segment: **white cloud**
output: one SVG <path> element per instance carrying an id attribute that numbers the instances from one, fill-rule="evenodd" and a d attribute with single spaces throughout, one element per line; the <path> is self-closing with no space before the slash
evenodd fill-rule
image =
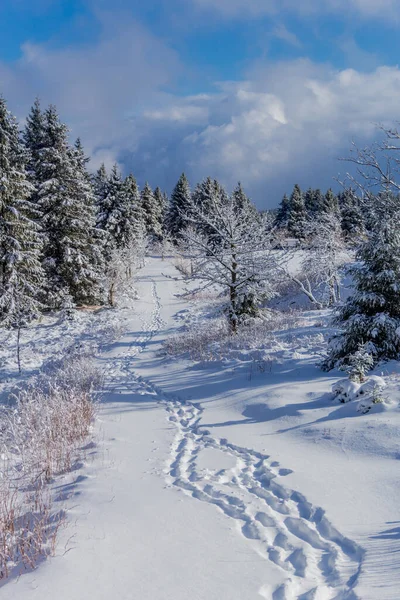
<path id="1" fill-rule="evenodd" d="M 400 70 L 396 67 L 381 67 L 370 73 L 362 73 L 351 69 L 337 71 L 302 60 L 253 71 L 251 81 L 223 83 L 215 94 L 207 97 L 208 121 L 204 126 L 194 120 L 191 124 L 186 121 L 184 130 L 172 132 L 166 117 L 164 124 L 171 137 L 163 151 L 173 156 L 172 164 L 179 160 L 179 171 L 185 168 L 194 182 L 208 174 L 218 177 L 230 188 L 240 179 L 260 205 L 274 205 L 284 191 L 288 191 L 296 181 L 308 185 L 327 187 L 333 183 L 333 178 L 344 166 L 335 159 L 347 154 L 353 137 L 363 143 L 370 140 L 376 133 L 375 124 L 382 121 L 391 122 L 399 117 L 398 99 L 400 95 Z M 204 99 L 189 98 L 187 104 L 196 115 L 196 108 L 204 109 Z M 174 104 L 165 107 L 166 115 L 174 112 Z M 182 111 L 182 102 L 180 98 L 177 110 Z M 149 122 L 149 135 L 155 135 Z M 271 199 L 263 197 L 267 189 Z"/>
<path id="2" fill-rule="evenodd" d="M 11 109 L 20 117 L 26 114 L 35 97 L 39 96 L 45 104 L 52 103 L 56 104 L 62 116 L 71 126 L 73 135 L 81 137 L 89 153 L 107 157 L 107 163 L 117 158 L 122 148 L 136 149 L 140 135 L 131 126 L 131 115 L 141 113 L 147 108 L 152 106 L 156 109 L 163 101 L 166 94 L 162 91 L 164 86 L 173 85 L 182 68 L 177 54 L 158 39 L 125 14 L 114 17 L 108 13 L 103 13 L 99 15 L 102 30 L 99 40 L 93 44 L 79 47 L 56 50 L 50 49 L 45 45 L 24 44 L 22 58 L 12 64 L 0 63 L 0 86 L 6 96 Z"/>

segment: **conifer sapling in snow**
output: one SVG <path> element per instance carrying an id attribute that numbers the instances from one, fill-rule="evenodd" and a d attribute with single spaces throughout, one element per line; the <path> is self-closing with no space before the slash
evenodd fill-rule
<path id="1" fill-rule="evenodd" d="M 361 347 L 371 356 L 373 366 L 381 360 L 400 358 L 400 305 L 399 301 L 400 285 L 400 234 L 397 223 L 392 220 L 385 219 L 378 228 L 361 247 L 357 256 L 357 262 L 350 270 L 353 280 L 354 293 L 348 299 L 339 313 L 335 323 L 343 330 L 331 339 L 328 358 L 322 363 L 325 370 L 336 367 L 343 368 L 352 364 L 354 357 Z"/>

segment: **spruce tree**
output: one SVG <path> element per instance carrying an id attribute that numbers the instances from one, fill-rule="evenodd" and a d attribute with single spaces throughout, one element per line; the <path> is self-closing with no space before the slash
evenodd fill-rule
<path id="1" fill-rule="evenodd" d="M 329 189 L 326 193 L 323 200 L 322 207 L 322 212 L 338 215 L 339 211 L 338 201 L 337 196 L 333 193 L 332 189 Z"/>
<path id="2" fill-rule="evenodd" d="M 304 195 L 304 202 L 306 211 L 308 215 L 309 219 L 313 219 L 324 210 L 325 198 L 320 189 L 315 189 L 309 188 Z"/>
<path id="3" fill-rule="evenodd" d="M 104 201 L 107 195 L 108 191 L 108 177 L 106 169 L 103 162 L 100 167 L 92 177 L 92 182 L 98 214 L 102 214 Z"/>
<path id="4" fill-rule="evenodd" d="M 314 200 L 314 191 L 311 187 L 305 192 L 304 196 L 304 200 L 305 208 L 309 216 L 312 216 L 315 211 Z"/>
<path id="5" fill-rule="evenodd" d="M 43 273 L 40 260 L 42 242 L 38 226 L 32 219 L 35 209 L 29 199 L 32 192 L 32 186 L 28 180 L 26 166 L 28 156 L 20 141 L 18 127 L 16 120 L 7 109 L 5 100 L 0 97 L 0 320 L 4 326 L 21 328 L 27 322 L 38 315 L 41 305 L 39 300 L 43 281 Z"/>
<path id="6" fill-rule="evenodd" d="M 30 179 L 35 183 L 35 172 L 37 163 L 39 159 L 41 150 L 44 148 L 45 140 L 45 121 L 43 112 L 42 112 L 39 99 L 36 99 L 26 120 L 26 124 L 23 133 L 23 140 L 26 147 L 29 152 L 28 157 L 27 168 Z"/>
<path id="7" fill-rule="evenodd" d="M 180 241 L 182 233 L 187 224 L 185 216 L 188 216 L 188 212 L 190 207 L 191 197 L 191 193 L 190 186 L 185 174 L 182 173 L 172 193 L 168 212 L 166 220 L 168 231 L 174 241 Z"/>
<path id="8" fill-rule="evenodd" d="M 274 226 L 280 229 L 286 229 L 288 224 L 289 214 L 289 199 L 286 193 L 282 199 L 276 215 Z"/>
<path id="9" fill-rule="evenodd" d="M 132 223 L 131 210 L 133 213 L 133 208 L 131 204 L 125 183 L 122 179 L 118 166 L 114 163 L 110 175 L 104 188 L 105 196 L 98 201 L 98 216 L 97 223 L 98 227 L 104 231 L 105 237 L 105 255 L 108 259 L 111 251 L 115 248 L 121 248 L 126 247 L 129 243 L 132 235 L 131 230 Z M 103 172 L 102 168 L 98 174 L 103 178 Z"/>
<path id="10" fill-rule="evenodd" d="M 143 236 L 145 228 L 144 216 L 139 189 L 135 177 L 131 174 L 129 174 L 124 181 L 124 192 L 129 204 L 130 224 L 132 231 L 132 235 L 133 239 Z"/>
<path id="11" fill-rule="evenodd" d="M 43 263 L 47 276 L 48 293 L 47 298 L 50 307 L 58 308 L 71 301 L 78 303 L 92 303 L 98 301 L 100 294 L 98 282 L 98 256 L 94 239 L 95 213 L 94 198 L 89 178 L 85 169 L 85 160 L 80 149 L 69 148 L 67 136 L 68 132 L 67 127 L 61 122 L 54 106 L 50 106 L 45 113 L 45 133 L 44 148 L 40 151 L 36 166 L 36 174 L 38 185 L 38 200 L 43 216 L 42 222 L 45 236 L 44 253 L 45 258 Z"/>
<path id="12" fill-rule="evenodd" d="M 381 360 L 398 359 L 400 354 L 400 305 L 399 301 L 400 283 L 400 234 L 397 222 L 384 218 L 377 228 L 359 250 L 356 263 L 350 270 L 353 280 L 354 293 L 350 296 L 335 321 L 342 331 L 331 339 L 328 356 L 322 366 L 328 370 L 336 367 L 343 368 L 352 364 L 353 357 L 361 348 L 371 356 L 373 366 Z"/>
<path id="13" fill-rule="evenodd" d="M 159 240 L 162 234 L 161 213 L 160 207 L 156 200 L 153 192 L 148 182 L 146 182 L 141 194 L 141 203 L 144 214 L 145 226 L 148 235 Z"/>
<path id="14" fill-rule="evenodd" d="M 203 215 L 211 214 L 215 215 L 222 211 L 224 207 L 229 203 L 230 199 L 224 187 L 215 179 L 208 177 L 197 185 L 192 195 L 192 201 L 194 205 L 200 209 Z M 203 218 L 202 222 L 196 223 L 191 222 L 191 225 L 195 225 L 199 233 L 210 236 L 214 244 L 218 244 L 218 236 L 215 235 L 215 226 L 209 227 Z"/>
<path id="15" fill-rule="evenodd" d="M 256 208 L 244 191 L 241 183 L 239 181 L 237 185 L 234 189 L 232 193 L 232 199 L 238 213 L 241 211 L 245 211 L 245 212 L 249 211 L 253 212 L 254 216 L 258 215 L 258 212 Z"/>
<path id="16" fill-rule="evenodd" d="M 289 202 L 288 224 L 287 227 L 289 234 L 298 239 L 302 239 L 305 234 L 306 219 L 307 217 L 304 202 L 303 195 L 298 184 L 296 184 L 290 197 Z"/>
<path id="17" fill-rule="evenodd" d="M 338 197 L 340 209 L 341 221 L 341 225 L 344 237 L 347 242 L 358 243 L 365 232 L 364 220 L 360 205 L 359 200 L 353 190 L 349 189 L 341 193 Z"/>
<path id="18" fill-rule="evenodd" d="M 158 216 L 160 223 L 160 234 L 164 239 L 165 230 L 165 226 L 166 216 L 168 208 L 168 202 L 166 194 L 161 191 L 160 187 L 157 186 L 154 191 L 154 195 L 155 203 L 158 209 Z"/>

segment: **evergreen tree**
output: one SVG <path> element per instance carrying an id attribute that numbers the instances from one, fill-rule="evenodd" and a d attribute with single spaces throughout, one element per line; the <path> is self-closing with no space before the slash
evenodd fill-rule
<path id="1" fill-rule="evenodd" d="M 361 348 L 371 356 L 374 366 L 381 360 L 399 358 L 400 350 L 400 305 L 399 301 L 400 283 L 400 234 L 397 223 L 385 218 L 376 230 L 361 247 L 357 256 L 357 262 L 350 270 L 353 280 L 354 294 L 347 299 L 336 320 L 336 324 L 343 330 L 330 341 L 329 355 L 322 366 L 328 370 L 335 367 L 343 368 L 352 364 L 353 357 Z"/>
<path id="2" fill-rule="evenodd" d="M 305 208 L 310 219 L 312 219 L 322 211 L 324 210 L 325 198 L 320 189 L 315 189 L 309 188 L 304 196 L 304 200 Z"/>
<path id="3" fill-rule="evenodd" d="M 339 213 L 339 209 L 337 196 L 333 193 L 332 189 L 329 189 L 326 193 L 323 202 L 322 207 L 321 207 L 323 212 L 337 215 Z"/>
<path id="4" fill-rule="evenodd" d="M 124 184 L 125 192 L 129 205 L 130 223 L 132 230 L 132 236 L 134 239 L 143 235 L 145 229 L 144 216 L 139 189 L 135 177 L 130 173 L 126 178 Z"/>
<path id="5" fill-rule="evenodd" d="M 363 215 L 361 209 L 358 199 L 353 190 L 349 189 L 341 193 L 338 197 L 340 209 L 341 221 L 341 226 L 345 240 L 354 243 L 358 243 L 365 232 Z"/>
<path id="6" fill-rule="evenodd" d="M 211 214 L 216 215 L 219 211 L 222 214 L 224 208 L 229 202 L 229 197 L 221 184 L 215 179 L 214 180 L 208 177 L 197 185 L 192 196 L 192 203 L 201 210 L 203 215 Z M 209 227 L 204 219 L 196 225 L 198 232 L 212 238 L 213 244 L 218 244 L 218 238 L 215 234 L 215 224 Z"/>
<path id="7" fill-rule="evenodd" d="M 92 182 L 98 214 L 98 218 L 102 214 L 103 210 L 104 201 L 108 193 L 108 177 L 106 169 L 103 162 L 100 167 L 97 171 L 92 177 Z"/>
<path id="8" fill-rule="evenodd" d="M 246 211 L 248 210 L 253 212 L 255 217 L 258 213 L 256 207 L 252 203 L 247 195 L 246 195 L 240 182 L 239 181 L 232 193 L 232 199 L 237 211 Z"/>
<path id="9" fill-rule="evenodd" d="M 26 124 L 23 133 L 23 140 L 26 147 L 29 151 L 29 157 L 27 167 L 29 169 L 30 173 L 35 170 L 35 165 L 39 158 L 41 149 L 43 149 L 45 141 L 45 121 L 43 112 L 42 112 L 39 99 L 36 99 L 26 120 Z"/>
<path id="10" fill-rule="evenodd" d="M 37 185 L 38 185 L 36 169 L 40 163 L 41 152 L 45 145 L 45 119 L 41 108 L 39 99 L 36 99 L 26 120 L 26 124 L 23 133 L 23 141 L 27 150 L 27 163 L 26 167 L 29 181 L 33 184 L 30 200 L 35 203 L 37 211 L 39 209 L 38 204 Z"/>
<path id="11" fill-rule="evenodd" d="M 41 239 L 38 227 L 30 217 L 36 212 L 29 198 L 33 187 L 28 181 L 26 168 L 27 154 L 20 142 L 17 122 L 8 110 L 4 99 L 0 98 L 0 320 L 4 326 L 21 328 L 26 322 L 37 316 L 40 309 L 39 297 L 43 280 L 43 273 L 40 261 Z"/>
<path id="12" fill-rule="evenodd" d="M 134 233 L 134 218 L 133 220 L 134 207 L 131 201 L 126 184 L 122 179 L 118 166 L 115 163 L 104 187 L 105 196 L 98 201 L 98 217 L 97 226 L 105 232 L 105 255 L 107 260 L 113 248 L 124 248 L 128 246 Z M 98 180 L 100 184 L 104 172 L 102 168 L 98 173 L 99 177 Z"/>
<path id="13" fill-rule="evenodd" d="M 296 184 L 290 197 L 289 202 L 288 229 L 288 233 L 294 237 L 299 239 L 303 238 L 305 234 L 306 218 L 307 217 L 304 202 L 303 195 L 298 184 Z"/>
<path id="14" fill-rule="evenodd" d="M 36 173 L 38 184 L 38 199 L 43 216 L 42 221 L 45 235 L 44 256 L 44 265 L 47 276 L 48 293 L 47 297 L 49 305 L 56 308 L 71 300 L 77 303 L 92 303 L 99 300 L 100 292 L 98 282 L 98 255 L 94 239 L 95 213 L 94 198 L 89 178 L 85 169 L 85 163 L 82 150 L 69 148 L 67 137 L 68 133 L 67 127 L 61 122 L 54 106 L 50 106 L 45 113 L 45 131 L 44 148 L 40 151 L 36 166 Z"/>
<path id="15" fill-rule="evenodd" d="M 90 158 L 86 156 L 82 143 L 80 138 L 77 138 L 74 145 L 75 151 L 75 158 L 82 173 L 90 182 L 91 178 L 87 170 L 87 166 L 90 161 Z"/>
<path id="16" fill-rule="evenodd" d="M 164 237 L 165 231 L 165 226 L 166 216 L 168 208 L 168 200 L 166 194 L 164 194 L 158 186 L 154 191 L 154 197 L 157 208 L 158 206 L 158 211 L 160 223 L 161 236 Z"/>
<path id="17" fill-rule="evenodd" d="M 275 226 L 281 229 L 286 229 L 288 225 L 289 216 L 290 202 L 286 193 L 283 197 L 278 210 L 275 221 Z"/>
<path id="18" fill-rule="evenodd" d="M 166 220 L 168 230 L 173 240 L 178 241 L 181 237 L 182 232 L 186 226 L 185 214 L 187 217 L 190 206 L 191 198 L 191 192 L 189 183 L 184 173 L 182 173 L 171 195 L 171 199 Z"/>
<path id="19" fill-rule="evenodd" d="M 147 181 L 141 193 L 141 202 L 144 215 L 145 225 L 147 233 L 151 237 L 160 239 L 162 234 L 161 213 L 160 207 L 156 200 L 153 192 Z"/>

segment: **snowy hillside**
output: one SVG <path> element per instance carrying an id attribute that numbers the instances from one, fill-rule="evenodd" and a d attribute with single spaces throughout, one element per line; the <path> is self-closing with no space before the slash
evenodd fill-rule
<path id="1" fill-rule="evenodd" d="M 97 362 L 106 377 L 95 435 L 96 451 L 87 452 L 80 469 L 55 480 L 51 488 L 67 512 L 65 525 L 60 532 L 54 557 L 18 578 L 8 579 L 0 590 L 0 598 L 21 600 L 139 598 L 143 600 L 242 600 L 246 599 L 295 600 L 397 600 L 400 581 L 396 560 L 400 548 L 398 499 L 400 488 L 396 462 L 400 456 L 400 414 L 397 407 L 400 396 L 396 363 L 388 363 L 384 370 L 386 402 L 363 414 L 357 411 L 357 400 L 342 405 L 331 392 L 332 385 L 344 376 L 338 372 L 324 373 L 316 366 L 326 345 L 326 313 L 309 312 L 272 332 L 262 348 L 225 349 L 218 360 L 215 342 L 209 360 L 191 360 L 187 354 L 171 357 L 164 343 L 181 334 L 189 336 L 195 319 L 200 327 L 209 302 L 205 299 L 190 302 L 176 297 L 182 288 L 172 262 L 150 257 L 136 282 L 139 298 L 119 316 L 126 332 L 98 355 Z M 74 324 L 77 341 L 83 328 Z M 48 344 L 55 344 L 50 326 Z M 45 324 L 39 326 L 45 341 Z"/>

